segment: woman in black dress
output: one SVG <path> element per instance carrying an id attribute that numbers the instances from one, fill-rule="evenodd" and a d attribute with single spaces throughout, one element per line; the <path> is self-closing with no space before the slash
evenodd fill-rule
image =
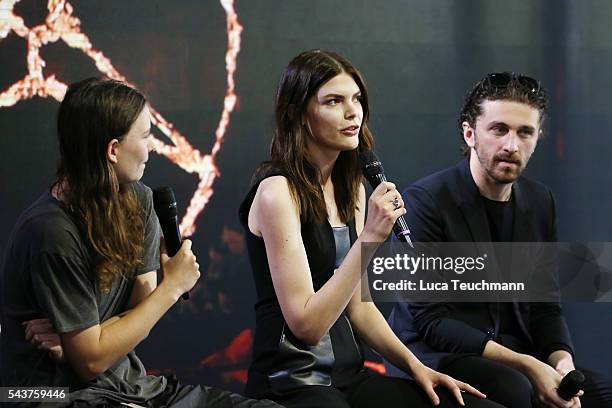
<path id="1" fill-rule="evenodd" d="M 246 231 L 248 248 L 257 291 L 254 360 L 250 368 L 246 392 L 251 397 L 272 399 L 288 407 L 415 407 L 437 405 L 448 407 L 467 402 L 469 406 L 500 406 L 484 399 L 482 394 L 472 387 L 426 367 L 398 340 L 375 305 L 360 300 L 361 259 L 373 255 L 362 251 L 361 242 L 381 243 L 386 239 L 396 219 L 405 212 L 400 194 L 392 183 L 383 183 L 374 190 L 369 200 L 366 220 L 366 198 L 358 162 L 358 152 L 373 148 L 373 137 L 367 126 L 368 112 L 367 92 L 361 75 L 346 59 L 332 52 L 313 50 L 299 54 L 290 62 L 281 79 L 276 96 L 276 120 L 271 149 L 271 160 L 261 165 L 255 176 L 253 186 L 241 206 L 240 217 Z M 385 358 L 412 374 L 414 381 L 377 375 L 363 368 L 363 354 L 360 339 Z"/>

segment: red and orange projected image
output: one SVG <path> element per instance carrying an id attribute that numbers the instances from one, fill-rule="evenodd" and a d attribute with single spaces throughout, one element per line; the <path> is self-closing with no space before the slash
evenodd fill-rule
<path id="1" fill-rule="evenodd" d="M 32 27 L 27 27 L 23 19 L 15 11 L 15 6 L 20 0 L 0 0 L 0 42 L 13 32 L 27 42 L 27 71 L 21 79 L 0 91 L 0 109 L 6 109 L 32 97 L 51 98 L 61 102 L 67 88 L 67 84 L 57 79 L 53 72 L 45 72 L 46 62 L 41 55 L 41 49 L 46 45 L 61 41 L 71 48 L 81 52 L 94 63 L 100 75 L 129 83 L 134 87 L 139 88 L 116 69 L 111 60 L 100 50 L 96 48 L 82 27 L 82 22 L 74 13 L 74 8 L 68 0 L 49 0 L 47 6 L 48 13 L 43 23 Z M 185 213 L 182 218 L 180 228 L 184 236 L 190 236 L 195 232 L 197 219 L 201 215 L 212 195 L 214 181 L 220 174 L 215 162 L 216 156 L 222 147 L 231 116 L 237 102 L 234 78 L 237 57 L 240 49 L 242 27 L 239 23 L 233 0 L 219 0 L 226 14 L 227 40 L 227 49 L 225 55 L 226 87 L 222 111 L 214 135 L 214 143 L 209 153 L 204 153 L 193 147 L 187 136 L 182 134 L 174 125 L 152 106 L 150 107 L 152 122 L 168 140 L 155 139 L 155 151 L 175 164 L 185 172 L 196 175 L 199 180 Z"/>

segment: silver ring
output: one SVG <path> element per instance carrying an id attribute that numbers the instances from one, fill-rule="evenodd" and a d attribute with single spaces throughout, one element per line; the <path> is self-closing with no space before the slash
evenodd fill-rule
<path id="1" fill-rule="evenodd" d="M 400 208 L 400 201 L 398 197 L 396 197 L 392 202 L 394 206 L 394 210 L 398 210 L 396 209 Z"/>

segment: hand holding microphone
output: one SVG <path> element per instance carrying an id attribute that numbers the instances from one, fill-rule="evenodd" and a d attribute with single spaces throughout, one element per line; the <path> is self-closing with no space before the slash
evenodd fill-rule
<path id="1" fill-rule="evenodd" d="M 200 275 L 199 268 L 196 258 L 191 249 L 192 242 L 189 240 L 182 241 L 178 223 L 177 205 L 173 190 L 169 187 L 161 187 L 153 190 L 153 198 L 155 211 L 158 217 L 164 237 L 160 256 L 162 265 L 164 269 L 164 278 L 168 277 L 176 280 L 177 287 L 183 292 L 182 296 L 183 300 L 189 300 L 189 291 L 195 284 Z"/>
<path id="2" fill-rule="evenodd" d="M 585 380 L 583 373 L 578 370 L 573 370 L 564 376 L 557 390 L 558 395 L 564 400 L 568 401 L 578 394 L 582 388 Z"/>
<path id="3" fill-rule="evenodd" d="M 389 235 L 397 218 L 405 213 L 403 206 L 403 202 L 399 193 L 396 189 L 394 184 L 389 182 L 382 182 L 373 191 L 368 201 L 368 207 L 367 218 L 364 226 L 363 235 L 368 241 L 375 242 L 384 242 Z"/>
<path id="4" fill-rule="evenodd" d="M 359 159 L 364 177 L 368 180 L 374 191 L 370 199 L 371 203 L 379 197 L 383 200 L 389 201 L 394 206 L 393 211 L 403 210 L 399 216 L 395 213 L 396 218 L 393 227 L 393 231 L 400 242 L 407 242 L 412 248 L 413 245 L 409 235 L 410 231 L 406 222 L 403 216 L 405 209 L 403 209 L 403 202 L 399 193 L 396 189 L 394 184 L 387 182 L 381 162 L 373 151 L 369 150 L 360 153 Z M 379 187 L 380 183 L 384 183 L 384 189 Z"/>
<path id="5" fill-rule="evenodd" d="M 560 408 L 571 408 L 580 407 L 580 402 L 578 398 L 582 395 L 580 388 L 582 384 L 578 384 L 575 380 L 574 374 L 569 373 L 564 377 L 551 366 L 530 356 L 528 360 L 530 363 L 525 373 L 529 378 L 534 388 L 535 393 L 539 402 L 544 406 Z"/>

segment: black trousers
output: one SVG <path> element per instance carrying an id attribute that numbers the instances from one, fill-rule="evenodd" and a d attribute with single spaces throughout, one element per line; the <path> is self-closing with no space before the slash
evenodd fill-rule
<path id="1" fill-rule="evenodd" d="M 500 363 L 477 356 L 468 356 L 455 359 L 448 363 L 440 365 L 440 371 L 470 384 L 486 394 L 489 399 L 509 408 L 526 408 L 538 406 L 534 403 L 534 390 L 528 378 L 519 371 Z M 584 395 L 580 398 L 582 408 L 612 408 L 612 380 L 601 374 L 578 367 L 585 375 Z"/>
<path id="2" fill-rule="evenodd" d="M 397 407 L 408 408 L 432 408 L 433 404 L 423 390 L 413 381 L 401 378 L 387 377 L 365 370 L 354 376 L 356 378 L 346 387 L 340 388 L 321 386 L 310 386 L 279 396 L 266 396 L 269 398 L 288 408 L 378 408 L 382 407 L 389 408 Z M 467 407 L 480 408 L 502 408 L 502 406 L 490 400 L 485 400 L 463 393 L 463 397 Z M 439 408 L 460 407 L 453 395 L 444 388 L 436 387 L 436 392 L 440 398 Z"/>
<path id="3" fill-rule="evenodd" d="M 139 406 L 147 408 L 283 408 L 272 401 L 266 400 L 253 400 L 232 392 L 202 385 L 181 385 L 173 374 L 167 377 L 167 387 L 162 393 L 151 400 L 144 402 L 138 402 L 133 406 Z M 106 408 L 123 407 L 122 403 L 128 403 L 134 401 L 118 401 L 101 395 L 94 399 L 79 399 L 74 401 L 66 407 L 75 408 L 88 408 L 92 407 L 101 408 Z M 61 405 L 62 408 L 67 405 Z"/>

